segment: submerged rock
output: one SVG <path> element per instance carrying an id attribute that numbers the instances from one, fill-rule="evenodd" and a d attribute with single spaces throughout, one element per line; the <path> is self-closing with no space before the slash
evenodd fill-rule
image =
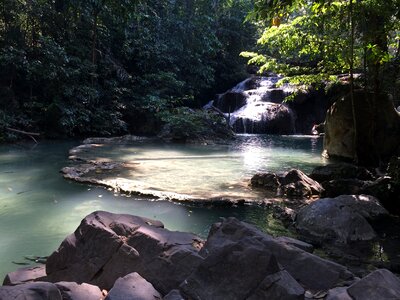
<path id="1" fill-rule="evenodd" d="M 338 243 L 349 243 L 355 241 L 369 241 L 375 238 L 376 234 L 368 221 L 376 219 L 388 215 L 388 212 L 382 207 L 377 199 L 371 196 L 363 195 L 345 195 L 335 198 L 328 198 L 320 199 L 301 209 L 298 213 L 296 219 L 296 227 L 300 233 L 316 241 L 322 241 Z"/>

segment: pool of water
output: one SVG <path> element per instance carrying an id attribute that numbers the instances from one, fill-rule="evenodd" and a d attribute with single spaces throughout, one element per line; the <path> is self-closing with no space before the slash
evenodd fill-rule
<path id="1" fill-rule="evenodd" d="M 64 180 L 58 170 L 68 164 L 68 150 L 80 143 L 75 141 L 42 142 L 37 145 L 0 145 L 0 278 L 21 266 L 15 263 L 28 263 L 23 257 L 32 255 L 47 256 L 58 247 L 64 237 L 74 231 L 83 217 L 96 210 L 105 210 L 117 213 L 128 213 L 161 220 L 169 229 L 193 232 L 205 237 L 211 224 L 221 217 L 233 216 L 255 224 L 263 229 L 278 234 L 284 232 L 282 226 L 269 215 L 268 211 L 260 207 L 220 208 L 209 209 L 175 204 L 164 201 L 152 201 L 123 197 L 105 189 L 83 185 Z M 97 155 L 126 160 L 133 160 L 143 165 L 145 170 L 138 179 L 158 189 L 172 190 L 197 193 L 212 193 L 214 188 L 222 185 L 229 188 L 230 184 L 263 170 L 282 171 L 292 168 L 299 168 L 308 171 L 316 165 L 324 163 L 320 158 L 321 140 L 309 137 L 289 137 L 247 136 L 243 135 L 230 145 L 207 146 L 163 145 L 122 146 L 104 147 Z"/>
<path id="2" fill-rule="evenodd" d="M 97 145 L 79 154 L 83 158 L 90 160 L 113 161 L 120 161 L 129 163 L 129 168 L 116 172 L 91 174 L 91 176 L 105 180 L 113 181 L 119 178 L 129 179 L 130 190 L 138 190 L 171 192 L 203 199 L 218 197 L 245 198 L 258 198 L 263 196 L 249 188 L 249 180 L 256 172 L 285 172 L 295 167 L 309 173 L 315 166 L 325 163 L 321 156 L 322 139 L 309 136 L 279 136 L 257 135 L 239 135 L 235 141 L 227 145 L 185 145 L 148 143 L 133 145 Z"/>

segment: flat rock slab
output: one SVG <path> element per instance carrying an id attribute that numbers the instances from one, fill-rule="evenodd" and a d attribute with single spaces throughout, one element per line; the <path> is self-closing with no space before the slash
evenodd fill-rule
<path id="1" fill-rule="evenodd" d="M 174 232 L 163 228 L 163 224 L 159 221 L 128 215 L 115 214 L 99 211 L 85 217 L 76 231 L 65 239 L 60 246 L 47 260 L 46 269 L 49 281 L 53 282 L 64 281 L 84 282 L 96 285 L 103 289 L 109 290 L 114 284 L 117 279 L 131 273 L 136 272 L 152 283 L 157 290 L 164 294 L 177 287 L 198 265 L 204 259 L 197 253 L 203 244 L 202 240 L 194 234 L 181 232 Z"/>
<path id="2" fill-rule="evenodd" d="M 4 285 L 16 285 L 29 282 L 38 281 L 45 281 L 46 276 L 46 272 L 44 264 L 40 266 L 36 266 L 32 267 L 21 268 L 13 272 L 8 273 L 5 278 L 3 284 Z"/>
<path id="3" fill-rule="evenodd" d="M 117 280 L 105 299 L 108 300 L 124 300 L 128 299 L 141 300 L 161 300 L 162 298 L 161 294 L 154 288 L 152 284 L 147 281 L 136 272 L 127 275 L 124 277 Z"/>
<path id="4" fill-rule="evenodd" d="M 388 212 L 382 207 L 377 199 L 371 196 L 361 195 L 346 195 L 335 198 L 326 198 L 317 200 L 299 211 L 296 218 L 296 228 L 304 235 L 317 241 L 323 241 L 337 243 L 347 243 L 357 241 L 368 241 L 373 240 L 376 236 L 375 232 L 368 221 L 376 219 L 388 215 Z"/>
<path id="5" fill-rule="evenodd" d="M 35 282 L 12 286 L 0 286 L 0 299 L 3 300 L 63 300 L 60 292 L 54 284 L 46 282 Z"/>

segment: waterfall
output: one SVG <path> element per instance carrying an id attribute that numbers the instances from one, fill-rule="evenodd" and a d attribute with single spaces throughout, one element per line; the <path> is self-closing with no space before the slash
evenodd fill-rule
<path id="1" fill-rule="evenodd" d="M 281 87 L 277 87 L 277 82 L 282 78 L 278 76 L 264 77 L 253 76 L 239 83 L 234 87 L 223 94 L 219 95 L 213 104 L 215 106 L 227 115 L 234 130 L 239 133 L 258 133 L 281 134 L 294 134 L 294 114 L 288 106 L 282 103 L 286 96 L 293 92 L 288 84 Z"/>

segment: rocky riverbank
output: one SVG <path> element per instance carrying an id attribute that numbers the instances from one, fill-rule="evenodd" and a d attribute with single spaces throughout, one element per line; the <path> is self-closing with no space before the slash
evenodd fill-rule
<path id="1" fill-rule="evenodd" d="M 22 295 L 27 299 L 97 299 L 176 299 L 364 299 L 400 299 L 400 280 L 388 270 L 378 269 L 360 279 L 346 267 L 312 254 L 313 247 L 301 241 L 285 237 L 274 237 L 234 218 L 229 218 L 212 225 L 206 241 L 191 233 L 168 231 L 160 221 L 128 215 L 121 215 L 98 211 L 85 217 L 76 231 L 65 239 L 57 250 L 49 257 L 45 266 L 21 269 L 7 275 L 0 290 L 0 299 L 18 299 Z"/>

